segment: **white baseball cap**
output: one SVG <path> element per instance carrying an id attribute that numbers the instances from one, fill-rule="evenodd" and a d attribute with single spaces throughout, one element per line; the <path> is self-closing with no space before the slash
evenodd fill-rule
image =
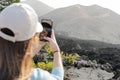
<path id="1" fill-rule="evenodd" d="M 23 41 L 27 40 L 31 38 L 35 35 L 36 32 L 42 32 L 43 28 L 41 24 L 39 23 L 37 14 L 36 13 L 30 6 L 24 3 L 15 3 L 5 8 L 0 14 L 0 37 L 1 37 L 7 40 L 14 42 L 19 41 Z M 13 32 L 14 36 L 11 36 L 7 34 L 3 31 L 2 30 L 2 29 L 6 29 L 5 28 Z"/>

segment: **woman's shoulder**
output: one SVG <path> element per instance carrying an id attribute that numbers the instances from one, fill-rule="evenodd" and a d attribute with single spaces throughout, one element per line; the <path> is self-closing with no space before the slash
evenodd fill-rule
<path id="1" fill-rule="evenodd" d="M 53 68 L 52 73 L 49 73 L 48 71 L 38 68 L 34 68 L 32 73 L 31 80 L 63 80 L 64 73 L 63 68 L 59 67 L 55 68 Z"/>
<path id="2" fill-rule="evenodd" d="M 51 76 L 49 72 L 45 70 L 38 68 L 34 68 L 32 72 L 31 80 L 50 80 L 45 78 Z"/>
<path id="3" fill-rule="evenodd" d="M 33 68 L 31 79 L 32 80 L 41 80 L 43 75 L 44 70 L 43 70 L 39 68 Z"/>

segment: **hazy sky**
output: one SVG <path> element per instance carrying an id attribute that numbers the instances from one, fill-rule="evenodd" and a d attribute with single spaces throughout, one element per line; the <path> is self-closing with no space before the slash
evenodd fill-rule
<path id="1" fill-rule="evenodd" d="M 87 5 L 97 4 L 103 7 L 104 7 L 108 8 L 120 14 L 120 0 L 38 0 L 54 8 L 58 8 L 72 5 L 76 4 Z"/>

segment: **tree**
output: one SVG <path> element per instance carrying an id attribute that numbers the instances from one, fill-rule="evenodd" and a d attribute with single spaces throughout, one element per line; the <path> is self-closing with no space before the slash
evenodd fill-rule
<path id="1" fill-rule="evenodd" d="M 17 3 L 21 1 L 19 0 L 0 0 L 0 11 L 1 11 L 8 6 L 13 3 Z"/>
<path id="2" fill-rule="evenodd" d="M 11 4 L 13 3 L 17 3 L 21 1 L 19 0 L 5 0 Z"/>

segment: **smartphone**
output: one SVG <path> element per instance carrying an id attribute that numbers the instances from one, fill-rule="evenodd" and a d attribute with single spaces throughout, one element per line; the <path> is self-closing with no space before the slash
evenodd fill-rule
<path id="1" fill-rule="evenodd" d="M 43 31 L 40 33 L 39 37 L 41 42 L 42 41 L 46 42 L 48 41 L 42 38 L 45 37 L 51 37 L 52 31 L 53 21 L 50 19 L 43 19 L 42 18 L 41 23 L 43 27 Z"/>

